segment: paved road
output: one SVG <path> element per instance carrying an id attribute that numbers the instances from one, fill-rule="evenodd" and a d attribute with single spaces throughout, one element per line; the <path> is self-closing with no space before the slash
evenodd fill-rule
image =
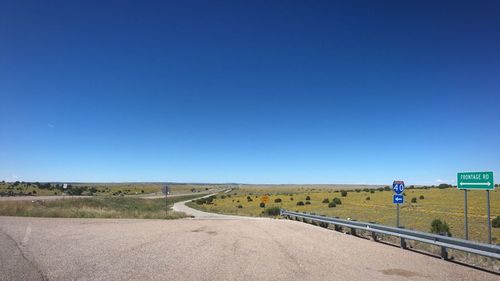
<path id="1" fill-rule="evenodd" d="M 238 219 L 185 219 L 181 220 L 77 219 L 0 217 L 0 280 L 302 280 L 484 280 L 498 280 L 498 276 L 426 256 L 294 221 L 267 219 L 244 220 Z"/>
<path id="2" fill-rule="evenodd" d="M 191 208 L 185 205 L 186 203 L 196 199 L 194 199 L 184 201 L 175 203 L 172 208 L 175 211 L 182 212 L 190 216 L 192 216 L 196 219 L 209 219 L 218 220 L 222 219 L 227 220 L 227 219 L 234 220 L 243 220 L 270 219 L 268 218 L 260 218 L 240 216 L 230 215 L 217 214 L 213 213 L 205 212 Z M 208 197 L 215 194 L 209 194 L 200 198 Z"/>

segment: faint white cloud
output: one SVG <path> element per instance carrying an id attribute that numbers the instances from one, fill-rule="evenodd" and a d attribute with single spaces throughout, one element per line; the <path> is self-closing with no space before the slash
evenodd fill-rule
<path id="1" fill-rule="evenodd" d="M 54 128 L 56 126 L 54 124 L 50 123 L 49 123 L 46 125 L 50 128 Z"/>
<path id="2" fill-rule="evenodd" d="M 13 180 L 18 180 L 19 178 L 17 175 L 13 174 L 11 176 L 12 181 Z"/>
<path id="3" fill-rule="evenodd" d="M 451 181 L 452 180 L 448 180 L 444 179 L 446 180 L 438 179 L 435 181 L 438 183 L 450 183 Z"/>

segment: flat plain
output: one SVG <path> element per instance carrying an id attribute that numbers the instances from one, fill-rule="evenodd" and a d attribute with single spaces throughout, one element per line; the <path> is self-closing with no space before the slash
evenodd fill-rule
<path id="1" fill-rule="evenodd" d="M 211 204 L 201 204 L 191 203 L 190 206 L 205 211 L 218 213 L 251 216 L 262 216 L 265 208 L 276 207 L 297 211 L 312 212 L 324 215 L 369 222 L 395 226 L 396 222 L 396 208 L 392 201 L 393 190 L 381 190 L 373 187 L 369 188 L 360 186 L 346 189 L 348 195 L 344 196 L 338 188 L 322 189 L 321 187 L 283 186 L 275 188 L 271 186 L 244 186 L 224 195 L 218 195 Z M 463 191 L 452 187 L 443 189 L 435 188 L 414 188 L 405 190 L 405 203 L 401 205 L 400 216 L 400 224 L 406 228 L 424 231 L 429 231 L 433 219 L 439 219 L 446 222 L 450 227 L 452 235 L 460 238 L 464 238 L 464 200 Z M 471 240 L 487 242 L 487 222 L 486 199 L 485 191 L 470 191 L 468 197 L 468 208 L 469 236 Z M 490 192 L 491 215 L 492 219 L 500 214 L 500 192 L 498 188 Z M 492 228 L 493 243 L 498 243 L 500 239 L 500 228 Z M 327 198 L 330 203 L 335 198 L 339 198 L 343 204 L 338 204 L 334 207 L 329 207 L 329 203 L 323 203 Z M 264 209 L 259 206 L 264 195 L 268 196 L 269 200 Z M 298 201 L 305 205 L 297 205 Z M 310 200 L 306 200 L 309 195 Z M 415 202 L 411 202 L 414 197 Z"/>

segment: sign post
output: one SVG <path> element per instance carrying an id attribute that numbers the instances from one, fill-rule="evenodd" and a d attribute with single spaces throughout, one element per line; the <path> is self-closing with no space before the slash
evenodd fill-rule
<path id="1" fill-rule="evenodd" d="M 405 186 L 404 181 L 395 181 L 397 180 L 393 181 L 393 189 L 396 194 L 393 195 L 393 203 L 396 204 L 397 213 L 396 226 L 399 227 L 400 225 L 400 208 L 399 204 L 405 203 L 404 202 L 404 195 L 402 194 L 405 188 Z"/>
<path id="2" fill-rule="evenodd" d="M 168 215 L 168 207 L 167 200 L 167 196 L 169 193 L 169 187 L 168 185 L 164 185 L 166 186 L 162 188 L 162 193 L 165 194 L 165 209 L 166 219 Z"/>
<path id="3" fill-rule="evenodd" d="M 491 245 L 491 230 L 490 207 L 490 196 L 489 191 L 494 189 L 493 172 L 462 172 L 457 174 L 457 187 L 464 190 L 464 220 L 465 239 L 468 240 L 468 232 L 467 209 L 467 196 L 468 190 L 486 190 L 487 223 L 488 227 L 488 241 Z"/>

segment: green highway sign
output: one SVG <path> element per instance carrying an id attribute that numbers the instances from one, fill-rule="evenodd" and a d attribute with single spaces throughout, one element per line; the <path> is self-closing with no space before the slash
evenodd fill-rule
<path id="1" fill-rule="evenodd" d="M 460 189 L 466 189 L 487 190 L 494 190 L 493 172 L 464 172 L 462 173 L 457 173 L 457 187 Z"/>

